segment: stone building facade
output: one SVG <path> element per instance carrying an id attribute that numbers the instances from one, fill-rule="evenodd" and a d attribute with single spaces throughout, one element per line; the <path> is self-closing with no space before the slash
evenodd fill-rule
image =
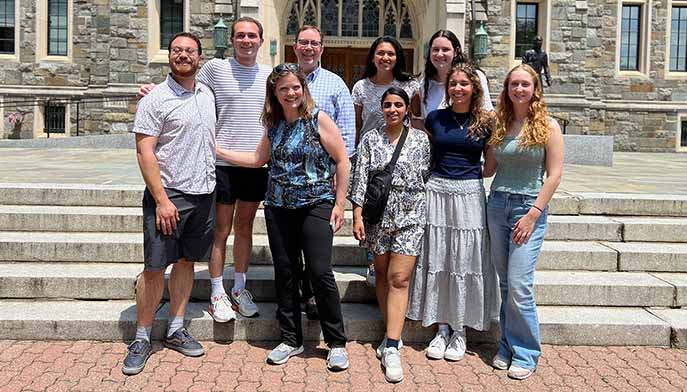
<path id="1" fill-rule="evenodd" d="M 328 23 L 323 10 L 338 6 L 338 31 L 325 39 L 326 65 L 354 78 L 351 68 L 360 69 L 360 60 L 377 34 L 369 34 L 378 23 L 380 32 L 396 30 L 409 54 L 414 72 L 421 72 L 427 39 L 440 27 L 455 31 L 469 51 L 473 29 L 471 4 L 475 4 L 475 19 L 483 22 L 488 35 L 488 54 L 480 64 L 489 76 L 492 96 L 496 99 L 506 72 L 519 61 L 514 48 L 520 37 L 518 10 L 524 5 L 536 5 L 535 31 L 544 38 L 544 48 L 549 54 L 553 85 L 546 89 L 547 102 L 557 117 L 567 121 L 566 131 L 573 134 L 614 135 L 616 150 L 647 151 L 673 151 L 685 149 L 687 128 L 687 72 L 672 69 L 669 64 L 672 53 L 687 45 L 675 37 L 672 20 L 676 9 L 687 8 L 687 1 L 669 0 L 561 0 L 485 1 L 455 0 L 241 0 L 239 9 L 242 16 L 252 16 L 264 22 L 265 40 L 258 61 L 267 64 L 275 64 L 291 58 L 292 31 L 288 24 L 305 22 Z M 134 96 L 140 84 L 162 81 L 167 71 L 166 48 L 160 43 L 171 8 L 177 7 L 178 27 L 195 33 L 202 39 L 205 60 L 213 56 L 213 27 L 220 17 L 231 18 L 232 0 L 0 0 L 0 138 L 44 138 L 49 116 L 64 115 L 64 133 L 52 135 L 98 134 L 130 131 L 136 102 Z M 627 26 L 623 24 L 623 12 L 637 6 L 635 37 L 636 70 L 621 66 L 621 43 L 627 41 Z M 352 35 L 345 32 L 352 27 L 344 21 L 352 8 L 360 13 Z M 67 9 L 64 19 L 54 15 L 58 9 Z M 370 10 L 376 8 L 376 21 L 369 20 Z"/>

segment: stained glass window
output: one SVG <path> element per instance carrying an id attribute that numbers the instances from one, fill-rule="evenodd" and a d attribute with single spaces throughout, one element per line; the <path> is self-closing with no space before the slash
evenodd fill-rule
<path id="1" fill-rule="evenodd" d="M 287 34 L 291 34 L 295 35 L 299 29 L 298 10 L 298 2 L 294 0 L 291 10 L 289 14 L 287 26 Z"/>
<path id="2" fill-rule="evenodd" d="M 379 2 L 376 0 L 365 0 L 363 7 L 362 36 L 365 37 L 375 37 L 379 36 L 379 16 L 380 12 L 379 8 Z"/>
<path id="3" fill-rule="evenodd" d="M 347 0 L 343 2 L 342 17 L 342 29 L 341 27 L 342 36 L 358 36 L 358 27 L 359 5 L 359 0 Z"/>
<path id="4" fill-rule="evenodd" d="M 296 34 L 301 25 L 306 24 L 318 26 L 325 36 L 356 37 L 377 37 L 381 35 L 389 35 L 398 38 L 413 39 L 412 23 L 407 5 L 405 0 L 293 0 L 287 19 L 287 34 L 292 35 Z"/>
<path id="5" fill-rule="evenodd" d="M 384 35 L 392 36 L 396 37 L 396 15 L 394 6 L 393 2 L 389 2 L 386 9 L 385 18 L 384 31 Z"/>
<path id="6" fill-rule="evenodd" d="M 15 0 L 0 0 L 0 53 L 5 54 L 10 54 L 14 53 L 15 47 L 15 12 L 14 14 L 15 6 Z"/>
<path id="7" fill-rule="evenodd" d="M 321 15 L 321 30 L 325 36 L 338 36 L 338 0 L 322 0 Z"/>
<path id="8" fill-rule="evenodd" d="M 402 9 L 402 16 L 403 14 L 401 25 L 400 34 L 400 38 L 412 38 L 412 26 L 410 17 L 409 12 L 407 6 L 403 2 Z"/>
<path id="9" fill-rule="evenodd" d="M 316 14 L 316 10 L 315 6 L 311 1 L 307 1 L 305 4 L 304 11 L 303 24 L 311 25 L 316 26 L 317 24 Z"/>

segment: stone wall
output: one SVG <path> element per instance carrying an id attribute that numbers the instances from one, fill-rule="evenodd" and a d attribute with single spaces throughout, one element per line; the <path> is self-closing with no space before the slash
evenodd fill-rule
<path id="1" fill-rule="evenodd" d="M 566 0 L 548 1 L 552 14 L 549 22 L 549 57 L 553 85 L 545 90 L 550 110 L 559 118 L 568 120 L 567 132 L 574 134 L 614 135 L 616 149 L 628 151 L 675 151 L 677 127 L 677 110 L 687 111 L 687 80 L 668 80 L 665 74 L 665 62 L 668 57 L 666 45 L 666 22 L 670 15 L 666 0 L 653 1 L 651 7 L 651 22 L 649 67 L 645 75 L 619 75 L 616 69 L 616 54 L 618 14 L 618 3 L 614 0 L 590 0 L 586 1 Z M 481 67 L 489 74 L 491 92 L 497 95 L 510 65 L 515 64 L 510 57 L 511 37 L 511 1 L 481 1 L 481 7 L 486 11 L 487 19 L 485 26 L 489 35 L 489 56 L 481 61 Z"/>
<path id="2" fill-rule="evenodd" d="M 167 63 L 148 63 L 148 5 L 146 0 L 73 0 L 72 37 L 72 62 L 36 61 L 36 1 L 16 0 L 21 2 L 20 31 L 20 52 L 19 61 L 0 61 L 0 93 L 6 101 L 35 100 L 19 107 L 9 106 L 4 108 L 4 115 L 20 110 L 25 114 L 19 136 L 6 123 L 3 137 L 18 136 L 22 138 L 30 138 L 43 135 L 40 131 L 34 132 L 34 106 L 43 106 L 46 99 L 57 99 L 80 98 L 84 100 L 79 106 L 80 134 L 100 134 L 114 132 L 126 132 L 131 129 L 136 100 L 124 101 L 120 98 L 109 103 L 102 102 L 102 98 L 127 95 L 133 98 L 140 84 L 163 81 L 168 71 Z M 190 1 L 190 30 L 201 38 L 206 59 L 211 58 L 214 51 L 212 47 L 212 27 L 219 15 L 214 15 L 215 4 L 213 0 Z M 71 103 L 70 108 L 71 128 L 68 133 L 76 135 L 76 103 Z"/>

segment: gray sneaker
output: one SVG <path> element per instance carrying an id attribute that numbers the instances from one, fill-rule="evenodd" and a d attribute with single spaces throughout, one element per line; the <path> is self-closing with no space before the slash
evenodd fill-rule
<path id="1" fill-rule="evenodd" d="M 404 378 L 403 374 L 403 370 L 401 364 L 401 359 L 399 351 L 393 347 L 389 347 L 384 350 L 384 355 L 382 358 L 382 365 L 385 369 L 385 378 L 388 382 L 393 383 L 401 382 Z"/>
<path id="2" fill-rule="evenodd" d="M 349 365 L 349 361 L 348 354 L 345 347 L 336 347 L 329 350 L 327 361 L 327 366 L 329 370 L 334 371 L 340 371 L 348 369 Z"/>
<path id="3" fill-rule="evenodd" d="M 382 359 L 383 356 L 383 352 L 386 347 L 387 340 L 386 335 L 376 350 L 376 355 L 378 359 Z M 400 350 L 403 346 L 403 342 L 402 339 L 399 339 L 398 349 Z"/>
<path id="4" fill-rule="evenodd" d="M 152 347 L 149 341 L 141 339 L 132 342 L 128 347 L 128 353 L 123 362 L 122 371 L 124 375 L 135 375 L 141 372 L 144 368 L 146 363 L 152 352 Z"/>
<path id="5" fill-rule="evenodd" d="M 290 357 L 303 353 L 304 349 L 302 345 L 296 348 L 288 345 L 284 343 L 280 343 L 279 345 L 270 352 L 267 358 L 267 364 L 278 365 L 285 364 L 289 359 Z"/>
<path id="6" fill-rule="evenodd" d="M 230 298 L 232 305 L 233 310 L 239 313 L 244 317 L 252 317 L 258 314 L 258 307 L 253 301 L 252 294 L 245 288 L 236 293 L 232 290 L 230 294 Z"/>
<path id="7" fill-rule="evenodd" d="M 202 356 L 204 352 L 202 345 L 195 340 L 184 327 L 182 327 L 174 332 L 171 336 L 167 337 L 163 342 L 164 346 L 177 351 L 187 356 L 194 357 Z"/>

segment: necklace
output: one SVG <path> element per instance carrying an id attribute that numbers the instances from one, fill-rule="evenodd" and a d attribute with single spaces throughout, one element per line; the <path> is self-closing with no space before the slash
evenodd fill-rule
<path id="1" fill-rule="evenodd" d="M 470 117 L 468 114 L 468 116 L 462 124 L 461 123 L 456 116 L 456 113 L 452 111 L 451 110 L 452 115 L 458 126 L 461 132 L 465 131 L 470 121 Z"/>

